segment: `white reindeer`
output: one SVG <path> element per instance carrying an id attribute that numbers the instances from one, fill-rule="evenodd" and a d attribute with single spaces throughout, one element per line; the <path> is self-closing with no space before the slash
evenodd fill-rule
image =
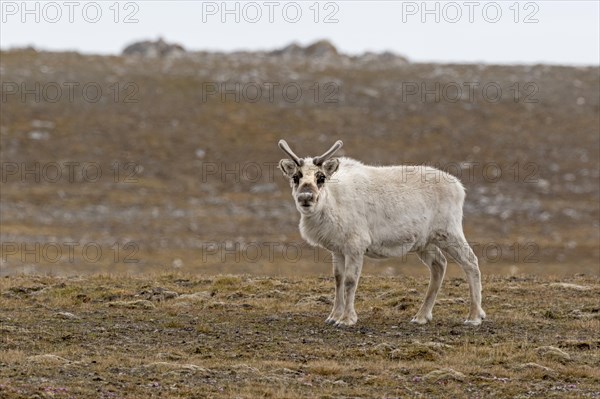
<path id="1" fill-rule="evenodd" d="M 380 167 L 368 166 L 350 158 L 331 158 L 344 144 L 338 140 L 323 156 L 300 158 L 295 155 L 284 140 L 279 140 L 279 146 L 291 159 L 281 159 L 279 166 L 284 175 L 289 178 L 296 207 L 301 215 L 299 227 L 302 236 L 308 243 L 328 249 L 333 254 L 333 272 L 335 279 L 335 297 L 333 309 L 326 322 L 339 326 L 356 324 L 357 316 L 354 306 L 355 294 L 365 256 L 376 258 L 401 257 L 409 252 L 416 252 L 430 270 L 431 276 L 424 302 L 411 322 L 424 324 L 432 320 L 432 310 L 445 273 L 447 263 L 442 251 L 454 258 L 465 272 L 470 290 L 470 312 L 465 324 L 479 325 L 485 316 L 481 303 L 481 283 L 478 261 L 465 238 L 462 227 L 463 205 L 466 192 L 459 180 L 453 176 L 434 168 L 423 166 L 392 166 Z"/>

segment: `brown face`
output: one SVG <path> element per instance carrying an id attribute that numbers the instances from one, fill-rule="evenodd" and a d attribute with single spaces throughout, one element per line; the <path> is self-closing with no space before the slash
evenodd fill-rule
<path id="1" fill-rule="evenodd" d="M 302 166 L 298 166 L 293 160 L 287 159 L 282 159 L 279 163 L 279 167 L 285 176 L 289 178 L 293 196 L 295 200 L 297 208 L 301 213 L 309 213 L 313 212 L 318 202 L 321 191 L 326 185 L 331 176 L 339 168 L 339 161 L 336 157 L 326 161 L 320 166 L 315 166 L 311 158 L 306 158 Z"/>

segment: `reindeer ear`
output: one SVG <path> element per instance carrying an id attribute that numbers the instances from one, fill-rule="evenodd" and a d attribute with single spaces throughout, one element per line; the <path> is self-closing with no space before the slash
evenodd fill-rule
<path id="1" fill-rule="evenodd" d="M 332 158 L 327 160 L 323 163 L 322 168 L 325 174 L 329 177 L 338 170 L 339 166 L 339 159 L 337 158 Z"/>
<path id="2" fill-rule="evenodd" d="M 278 166 L 279 168 L 282 172 L 284 176 L 289 177 L 296 173 L 297 167 L 296 163 L 292 160 L 288 159 L 281 159 Z"/>

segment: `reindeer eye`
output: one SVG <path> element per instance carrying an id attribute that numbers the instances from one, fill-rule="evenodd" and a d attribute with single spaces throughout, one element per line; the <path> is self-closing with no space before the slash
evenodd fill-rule
<path id="1" fill-rule="evenodd" d="M 326 179 L 325 175 L 319 174 L 317 177 L 317 184 L 320 185 L 324 184 L 324 183 Z"/>
<path id="2" fill-rule="evenodd" d="M 299 181 L 301 176 L 298 174 L 294 174 L 292 178 L 294 182 L 295 185 L 299 184 Z"/>

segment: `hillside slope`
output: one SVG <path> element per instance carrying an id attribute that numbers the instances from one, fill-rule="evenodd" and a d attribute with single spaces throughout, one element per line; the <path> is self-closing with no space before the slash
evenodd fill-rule
<path id="1" fill-rule="evenodd" d="M 431 164 L 460 176 L 468 191 L 465 213 L 465 232 L 489 270 L 542 270 L 599 273 L 600 81 L 597 67 L 454 65 L 414 64 L 386 55 L 354 57 L 337 54 L 311 58 L 296 54 L 238 53 L 231 54 L 197 53 L 154 59 L 131 56 L 86 56 L 74 53 L 50 53 L 22 50 L 1 53 L 2 102 L 0 136 L 3 177 L 0 208 L 2 241 L 17 245 L 16 255 L 6 250 L 1 272 L 115 270 L 142 271 L 162 266 L 207 271 L 221 270 L 224 257 L 229 263 L 227 272 L 282 273 L 281 261 L 294 257 L 286 252 L 290 244 L 301 251 L 294 272 L 327 271 L 325 256 L 303 245 L 297 231 L 298 218 L 286 183 L 274 166 L 283 155 L 275 144 L 284 137 L 299 154 L 320 154 L 337 139 L 344 140 L 343 154 L 372 164 Z M 40 259 L 21 258 L 23 243 L 58 243 L 63 254 L 57 260 L 39 248 Z M 105 252 L 93 263 L 78 249 L 96 242 Z M 372 264 L 374 272 L 398 273 L 395 261 Z M 78 242 L 75 262 L 68 260 L 66 242 Z"/>

